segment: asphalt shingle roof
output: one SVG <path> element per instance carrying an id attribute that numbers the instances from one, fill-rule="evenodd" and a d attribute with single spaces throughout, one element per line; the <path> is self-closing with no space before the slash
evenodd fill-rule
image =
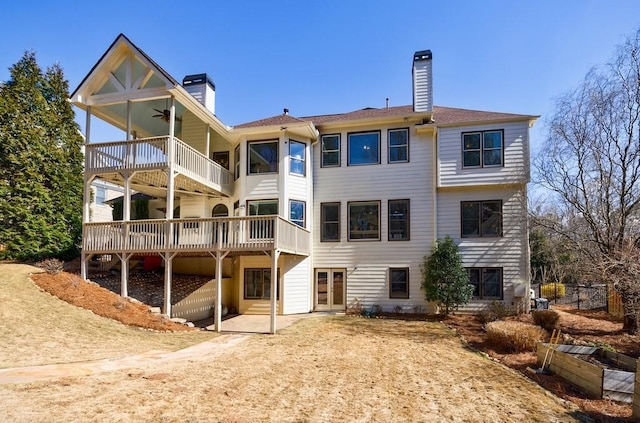
<path id="1" fill-rule="evenodd" d="M 412 105 L 406 105 L 379 109 L 375 108 L 367 108 L 345 113 L 310 116 L 297 118 L 287 114 L 283 114 L 255 121 L 245 123 L 235 126 L 235 128 L 245 128 L 295 123 L 312 122 L 316 125 L 346 121 L 417 115 L 424 116 L 423 112 L 418 113 L 414 112 Z M 473 110 L 438 106 L 434 106 L 433 111 L 433 120 L 439 125 L 461 124 L 473 122 L 505 120 L 506 119 L 519 119 L 536 118 L 537 116 Z"/>

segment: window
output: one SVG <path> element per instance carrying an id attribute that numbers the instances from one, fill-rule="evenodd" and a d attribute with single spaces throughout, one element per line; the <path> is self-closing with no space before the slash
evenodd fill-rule
<path id="1" fill-rule="evenodd" d="M 498 237 L 502 236 L 502 201 L 498 200 L 485 201 L 461 202 L 461 208 L 462 222 L 461 234 L 463 238 L 468 237 Z"/>
<path id="2" fill-rule="evenodd" d="M 380 206 L 380 201 L 371 201 L 369 202 L 354 202 L 348 203 L 349 219 L 349 240 L 380 240 L 380 234 L 379 230 L 380 224 L 380 216 L 379 212 Z"/>
<path id="3" fill-rule="evenodd" d="M 249 174 L 278 173 L 278 140 L 268 141 L 252 142 L 248 143 L 249 154 L 248 155 Z"/>
<path id="4" fill-rule="evenodd" d="M 228 170 L 229 170 L 229 152 L 227 151 L 221 151 L 217 152 L 213 152 L 211 156 L 212 160 L 217 163 L 224 168 Z"/>
<path id="5" fill-rule="evenodd" d="M 380 164 L 380 131 L 375 132 L 357 133 L 348 134 L 348 165 L 355 165 Z"/>
<path id="6" fill-rule="evenodd" d="M 407 128 L 402 129 L 394 129 L 388 131 L 388 163 L 400 163 L 409 161 L 409 133 Z"/>
<path id="7" fill-rule="evenodd" d="M 389 297 L 392 298 L 398 298 L 409 299 L 409 268 L 391 268 L 389 271 L 390 286 Z"/>
<path id="8" fill-rule="evenodd" d="M 290 173 L 298 175 L 305 176 L 306 172 L 306 165 L 305 154 L 306 144 L 298 141 L 291 140 L 289 141 L 290 167 Z"/>
<path id="9" fill-rule="evenodd" d="M 321 242 L 340 241 L 340 203 L 336 202 L 337 203 L 321 203 Z"/>
<path id="10" fill-rule="evenodd" d="M 323 135 L 321 139 L 322 158 L 321 159 L 321 167 L 340 167 L 340 137 L 339 133 L 334 135 Z"/>
<path id="11" fill-rule="evenodd" d="M 463 134 L 463 167 L 494 167 L 503 165 L 503 130 L 494 130 L 492 131 L 476 132 Z"/>
<path id="12" fill-rule="evenodd" d="M 479 299 L 503 299 L 503 293 L 502 268 L 466 268 L 469 276 L 469 283 L 474 286 L 473 297 Z"/>
<path id="13" fill-rule="evenodd" d="M 247 207 L 249 211 L 249 216 L 278 215 L 278 200 L 254 200 L 252 201 L 247 201 Z M 266 219 L 264 220 L 251 220 L 249 226 L 249 235 L 251 239 L 268 239 L 273 238 L 273 229 L 274 219 Z"/>
<path id="14" fill-rule="evenodd" d="M 270 292 L 271 285 L 271 269 L 267 268 L 263 269 L 249 268 L 245 269 L 244 288 L 244 299 L 270 299 L 271 290 Z M 279 297 L 277 290 L 276 291 L 276 296 Z M 279 269 L 277 277 L 279 280 Z"/>
<path id="15" fill-rule="evenodd" d="M 240 175 L 240 146 L 237 146 L 234 151 L 234 180 L 238 179 Z"/>
<path id="16" fill-rule="evenodd" d="M 103 187 L 96 187 L 95 201 L 97 205 L 103 205 L 106 199 L 106 189 Z"/>
<path id="17" fill-rule="evenodd" d="M 305 226 L 305 202 L 301 201 L 291 200 L 290 203 L 290 221 L 304 228 Z"/>
<path id="18" fill-rule="evenodd" d="M 388 238 L 390 241 L 405 240 L 409 240 L 409 208 L 410 200 L 389 200 L 388 205 Z"/>

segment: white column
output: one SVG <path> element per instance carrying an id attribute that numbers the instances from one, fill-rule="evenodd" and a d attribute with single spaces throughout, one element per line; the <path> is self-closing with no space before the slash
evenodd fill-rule
<path id="1" fill-rule="evenodd" d="M 216 333 L 221 331 L 222 304 L 221 303 L 221 291 L 222 269 L 223 255 L 219 250 L 216 254 L 216 280 L 215 303 L 214 314 L 215 318 L 214 325 Z M 221 231 L 218 231 L 218 236 L 221 236 Z"/>
<path id="2" fill-rule="evenodd" d="M 171 318 L 171 294 L 172 272 L 172 264 L 173 254 L 168 252 L 169 253 L 164 253 L 165 263 L 165 274 L 164 297 L 164 314 Z"/>
<path id="3" fill-rule="evenodd" d="M 277 313 L 277 304 L 278 278 L 277 266 L 280 253 L 278 249 L 274 249 L 271 254 L 272 261 L 271 270 L 271 277 L 270 300 L 271 303 L 270 308 L 271 315 L 270 318 L 270 333 L 275 334 L 277 329 L 276 325 L 277 325 L 276 317 Z"/>
<path id="4" fill-rule="evenodd" d="M 84 176 L 83 203 L 82 216 L 82 243 L 84 244 L 86 233 L 84 227 L 85 224 L 89 222 L 90 218 L 91 183 L 93 179 L 87 176 L 85 171 Z M 85 131 L 84 161 L 84 168 L 87 169 L 89 165 L 89 161 L 87 153 L 87 146 L 90 140 L 91 114 L 91 106 L 87 106 L 86 112 Z M 88 270 L 87 265 L 88 259 L 83 247 L 81 250 L 81 278 L 87 281 L 88 275 Z"/>
<path id="5" fill-rule="evenodd" d="M 126 139 L 128 141 L 132 139 L 131 133 L 132 135 L 132 122 L 131 109 L 132 103 L 129 99 L 127 102 L 127 108 Z"/>
<path id="6" fill-rule="evenodd" d="M 123 252 L 121 258 L 121 297 L 128 297 L 128 287 L 129 265 L 129 261 L 130 255 Z"/>

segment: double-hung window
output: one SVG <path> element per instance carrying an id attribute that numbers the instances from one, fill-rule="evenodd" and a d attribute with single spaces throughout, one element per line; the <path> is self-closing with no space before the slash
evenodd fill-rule
<path id="1" fill-rule="evenodd" d="M 394 298 L 409 299 L 409 268 L 391 268 L 389 271 L 390 286 L 389 295 L 390 298 Z"/>
<path id="2" fill-rule="evenodd" d="M 321 241 L 323 242 L 340 241 L 340 202 L 334 202 L 330 203 L 321 203 Z"/>
<path id="3" fill-rule="evenodd" d="M 306 172 L 306 145 L 305 143 L 292 140 L 289 140 L 290 169 L 290 173 L 296 175 L 305 176 Z"/>
<path id="4" fill-rule="evenodd" d="M 389 200 L 388 205 L 388 241 L 409 240 L 409 210 L 410 200 Z"/>
<path id="5" fill-rule="evenodd" d="M 461 235 L 463 238 L 484 237 L 498 237 L 502 236 L 503 217 L 502 210 L 502 200 L 491 200 L 489 201 L 471 201 L 461 202 Z"/>
<path id="6" fill-rule="evenodd" d="M 290 221 L 304 228 L 305 226 L 305 207 L 306 205 L 304 201 L 290 200 Z"/>
<path id="7" fill-rule="evenodd" d="M 497 167 L 503 165 L 504 146 L 502 130 L 493 130 L 489 131 L 484 131 L 465 133 L 462 134 L 463 151 L 463 167 L 467 168 L 480 167 Z"/>
<path id="8" fill-rule="evenodd" d="M 332 135 L 323 135 L 321 138 L 321 167 L 338 167 L 341 165 L 340 160 L 340 134 L 334 134 Z"/>
<path id="9" fill-rule="evenodd" d="M 371 132 L 352 133 L 348 134 L 348 166 L 359 165 L 380 164 L 380 131 L 373 131 Z"/>
<path id="10" fill-rule="evenodd" d="M 409 161 L 409 132 L 407 128 L 400 129 L 392 129 L 388 131 L 388 163 L 401 163 Z"/>
<path id="11" fill-rule="evenodd" d="M 248 148 L 249 152 L 248 157 L 248 174 L 278 173 L 278 140 L 273 140 L 271 141 L 266 141 L 248 142 Z"/>
<path id="12" fill-rule="evenodd" d="M 502 268 L 487 268 L 471 267 L 473 268 L 466 268 L 469 276 L 469 283 L 474 287 L 473 297 L 479 299 L 503 299 L 503 287 Z"/>
<path id="13" fill-rule="evenodd" d="M 380 201 L 369 201 L 365 202 L 348 202 L 349 228 L 349 240 L 380 240 Z"/>

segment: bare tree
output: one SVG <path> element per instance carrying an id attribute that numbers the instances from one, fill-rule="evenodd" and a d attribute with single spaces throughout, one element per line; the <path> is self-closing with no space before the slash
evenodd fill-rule
<path id="1" fill-rule="evenodd" d="M 640 246 L 640 93 L 640 29 L 617 48 L 613 60 L 603 67 L 591 70 L 577 89 L 562 96 L 557 103 L 555 113 L 550 119 L 549 132 L 543 148 L 534 161 L 540 183 L 555 194 L 555 199 L 563 217 L 553 229 L 571 244 L 576 252 L 585 258 L 583 271 L 593 277 L 598 276 L 613 284 L 625 270 L 621 266 L 609 267 L 605 264 L 618 263 L 623 250 L 627 256 Z M 640 309 L 630 299 L 630 304 L 625 303 L 625 330 L 637 332 Z M 629 275 L 622 278 L 640 286 L 640 281 Z M 605 268 L 616 271 L 601 272 Z M 619 290 L 620 283 L 614 285 Z"/>

